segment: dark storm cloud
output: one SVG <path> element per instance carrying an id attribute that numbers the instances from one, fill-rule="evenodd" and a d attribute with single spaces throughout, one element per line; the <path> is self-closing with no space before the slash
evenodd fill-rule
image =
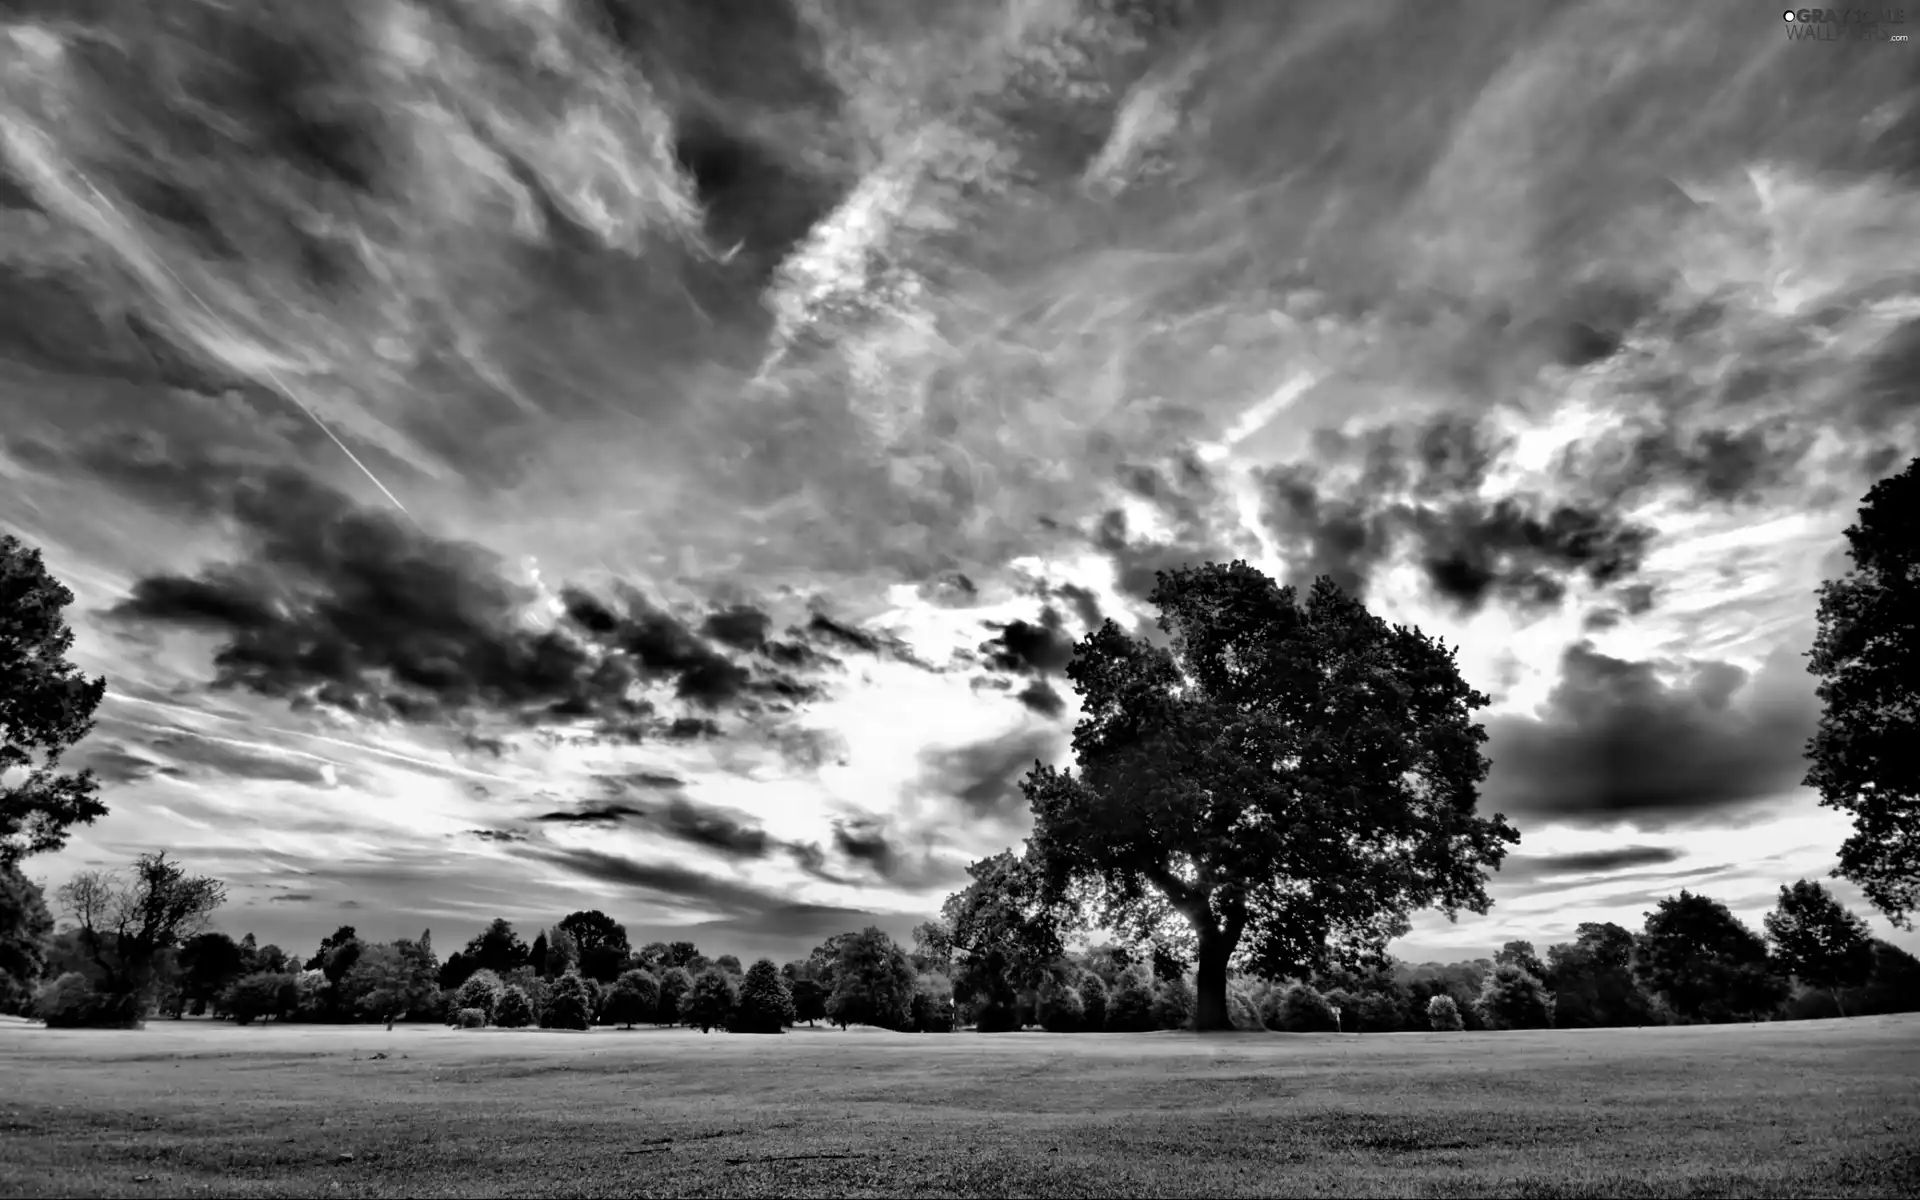
<path id="1" fill-rule="evenodd" d="M 1471 611 L 1495 597 L 1523 607 L 1558 605 L 1570 577 L 1582 574 L 1600 588 L 1624 581 L 1637 571 L 1653 533 L 1603 508 L 1516 495 L 1489 500 L 1477 495 L 1502 445 L 1463 417 L 1446 416 L 1422 422 L 1387 426 L 1352 436 L 1324 432 L 1316 438 L 1316 462 L 1344 461 L 1360 468 L 1359 480 L 1344 494 L 1332 494 L 1318 464 L 1272 466 L 1257 473 L 1264 493 L 1261 517 L 1291 563 L 1290 581 L 1300 585 L 1325 574 L 1350 593 L 1363 594 L 1370 575 L 1401 545 L 1409 542 L 1432 590 Z"/>
<path id="2" fill-rule="evenodd" d="M 1187 446 L 1159 464 L 1122 463 L 1115 468 L 1119 484 L 1132 496 L 1151 505 L 1170 530 L 1164 539 L 1136 535 L 1123 509 L 1106 510 L 1094 523 L 1088 536 L 1094 547 L 1113 560 L 1119 591 L 1143 599 L 1155 588 L 1159 572 L 1245 557 L 1253 548 L 1215 471 Z"/>
<path id="3" fill-rule="evenodd" d="M 883 879 L 891 879 L 900 865 L 901 854 L 889 837 L 883 824 L 871 818 L 857 818 L 848 820 L 834 820 L 832 830 L 833 841 L 837 850 L 848 859 L 868 866 Z"/>
<path id="4" fill-rule="evenodd" d="M 621 855 L 590 850 L 559 850 L 529 852 L 533 857 L 585 878 L 632 888 L 666 899 L 699 902 L 742 915 L 759 915 L 782 906 L 785 900 L 776 893 L 734 880 L 724 879 L 676 865 L 642 863 Z"/>
<path id="5" fill-rule="evenodd" d="M 703 623 L 702 632 L 710 639 L 741 650 L 757 650 L 763 647 L 772 622 L 767 614 L 748 606 L 736 606 L 711 614 Z"/>
<path id="6" fill-rule="evenodd" d="M 988 665 L 999 670 L 1020 674 L 1035 672 L 1046 674 L 1062 671 L 1073 657 L 1075 641 L 1065 630 L 1062 618 L 1058 611 L 1049 607 L 1042 610 L 1038 623 L 1016 620 L 1000 625 L 988 624 L 999 631 L 996 636 L 981 644 L 978 649 L 986 658 Z"/>
<path id="7" fill-rule="evenodd" d="M 1089 589 L 1068 583 L 1056 589 L 1056 594 L 1072 606 L 1084 629 L 1091 631 L 1099 629 L 1103 623 L 1104 617 L 1096 596 Z"/>
<path id="8" fill-rule="evenodd" d="M 548 823 L 615 823 L 631 818 L 643 818 L 647 816 L 647 810 L 630 805 L 617 803 L 590 803 L 571 810 L 556 810 L 544 812 L 531 819 Z"/>
<path id="9" fill-rule="evenodd" d="M 1065 700 L 1056 689 L 1044 680 L 1033 680 L 1014 697 L 1031 711 L 1043 717 L 1054 718 L 1061 716 L 1065 708 Z"/>
<path id="10" fill-rule="evenodd" d="M 186 772 L 123 748 L 104 743 L 97 736 L 81 743 L 68 758 L 69 766 L 92 770 L 105 784 L 132 784 L 158 776 L 183 778 Z"/>
<path id="11" fill-rule="evenodd" d="M 1048 761 L 1058 756 L 1066 744 L 1058 732 L 1044 728 L 1023 728 L 1004 735 L 956 747 L 931 749 L 921 754 L 922 773 L 918 785 L 922 790 L 956 799 L 973 818 L 1005 818 L 1023 811 L 1027 804 L 1017 784 L 1032 768 L 1036 760 Z"/>
<path id="12" fill-rule="evenodd" d="M 738 812 L 697 804 L 683 797 L 674 797 L 651 816 L 650 823 L 661 832 L 675 839 L 738 858 L 764 858 L 774 844 L 766 831 Z"/>
<path id="13" fill-rule="evenodd" d="M 313 901 L 314 897 L 312 893 L 294 892 L 284 892 L 267 898 L 269 903 L 301 903 Z"/>
<path id="14" fill-rule="evenodd" d="M 822 881 L 839 885 L 847 885 L 854 881 L 829 869 L 826 851 L 817 841 L 788 843 L 786 850 L 797 866 L 807 874 Z"/>
<path id="15" fill-rule="evenodd" d="M 525 842 L 528 835 L 517 831 L 500 829 L 474 829 L 467 831 L 468 835 L 480 840 L 486 841 L 510 843 Z"/>
<path id="16" fill-rule="evenodd" d="M 1607 874 L 1630 869 L 1669 864 L 1683 857 L 1682 852 L 1668 847 L 1630 845 L 1602 850 L 1540 856 L 1511 856 L 1502 865 L 1496 878 L 1515 882 Z"/>
<path id="17" fill-rule="evenodd" d="M 1567 649 L 1559 680 L 1539 717 L 1504 715 L 1487 720 L 1492 768 L 1482 804 L 1512 816 L 1590 824 L 1628 821 L 1647 829 L 1718 815 L 1721 819 L 1794 790 L 1806 770 L 1802 751 L 1818 720 L 1819 704 L 1797 656 L 1778 652 L 1754 675 L 1726 662 L 1681 662 L 1682 677 L 1670 683 L 1660 679 L 1660 664 L 1610 658 L 1581 643 Z"/>

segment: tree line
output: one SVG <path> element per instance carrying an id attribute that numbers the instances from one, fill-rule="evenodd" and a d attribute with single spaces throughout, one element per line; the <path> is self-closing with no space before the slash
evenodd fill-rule
<path id="1" fill-rule="evenodd" d="M 1248 980 L 1288 981 L 1381 1013 L 1396 993 L 1354 981 L 1398 975 L 1385 950 L 1420 910 L 1488 912 L 1487 883 L 1521 835 L 1500 815 L 1475 811 L 1489 765 L 1476 712 L 1492 702 L 1461 678 L 1454 649 L 1412 627 L 1388 624 L 1323 576 L 1302 594 L 1240 561 L 1157 573 L 1157 630 L 1127 631 L 1110 619 L 1075 646 L 1064 670 L 1081 701 L 1070 769 L 1037 762 L 1020 783 L 1034 822 L 1023 852 L 984 859 L 911 953 L 864 931 L 828 957 L 830 972 L 775 969 L 790 1000 L 802 979 L 850 983 L 838 1011 L 901 1027 L 911 1009 L 969 1011 L 977 1028 L 1072 1022 L 1071 1010 L 1133 1013 L 1143 996 L 1171 1014 L 1190 975 L 1192 1027 L 1208 1031 L 1247 1023 Z M 1854 569 L 1819 589 L 1819 632 L 1808 660 L 1824 707 L 1805 783 L 1855 820 L 1836 869 L 1901 926 L 1920 900 L 1920 737 L 1914 736 L 1920 600 L 1920 458 L 1869 491 L 1847 538 Z M 1685 893 L 1663 902 L 1637 934 L 1606 924 L 1539 959 L 1516 950 L 1479 971 L 1477 988 L 1446 995 L 1462 1022 L 1512 1023 L 1537 1009 L 1622 1013 L 1637 1004 L 1682 1021 L 1777 1012 L 1795 978 L 1842 1006 L 1861 969 L 1904 971 L 1885 946 L 1863 951 L 1853 937 L 1844 969 L 1790 948 L 1793 921 L 1842 925 L 1825 890 L 1804 881 L 1783 898 L 1775 949 L 1711 900 Z M 105 688 L 65 659 L 73 638 L 60 613 L 74 597 L 46 572 L 38 552 L 0 536 L 0 871 L 0 926 L 9 930 L 6 995 L 21 1003 L 45 911 L 17 864 L 106 812 L 90 772 L 61 772 L 59 756 L 87 733 Z M 483 938 L 438 964 L 426 939 L 367 948 L 347 929 L 300 969 L 250 970 L 245 979 L 273 978 L 274 1014 L 346 1010 L 372 994 L 391 1011 L 415 1012 L 430 978 L 434 996 L 490 978 L 516 1021 L 525 1002 L 537 1021 L 653 986 L 655 1016 L 690 1002 L 710 1016 L 754 977 L 616 946 L 605 918 L 544 931 L 545 954 L 517 962 Z M 128 880 L 84 872 L 59 892 L 77 923 L 82 968 L 55 978 L 107 1022 L 143 1011 L 163 982 L 162 956 L 185 951 L 220 898 L 220 886 L 149 854 Z M 1152 952 L 1109 980 L 1066 954 L 1065 939 L 1095 929 Z M 492 1020 L 498 1004 L 456 1007 Z M 944 973 L 916 968 L 911 956 L 945 964 Z M 1451 1020 L 1434 992 L 1432 1020 Z"/>

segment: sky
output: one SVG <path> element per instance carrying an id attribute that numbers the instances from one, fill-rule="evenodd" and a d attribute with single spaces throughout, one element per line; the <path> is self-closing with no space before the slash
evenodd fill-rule
<path id="1" fill-rule="evenodd" d="M 1792 41 L 1778 10 L 1745 3 L 1271 4 L 1245 0 L 263 0 L 25 0 L 0 19 L 0 529 L 30 541 L 75 594 L 76 662 L 110 680 L 94 731 L 65 761 L 95 770 L 112 813 L 28 867 L 50 883 L 157 848 L 229 884 L 220 927 L 305 952 L 341 923 L 381 939 L 431 929 L 444 954 L 500 915 L 530 933 L 575 909 L 602 908 L 640 941 L 692 936 L 708 953 L 797 958 L 830 934 L 875 923 L 902 938 L 964 880 L 967 863 L 1019 843 L 1030 823 L 1017 781 L 1037 759 L 1068 766 L 1076 702 L 1060 668 L 1094 621 L 1142 626 L 1156 569 L 1241 558 L 1294 585 L 1327 573 L 1383 615 L 1444 638 L 1492 705 L 1482 806 L 1520 828 L 1486 916 L 1422 916 L 1393 952 L 1415 960 L 1480 957 L 1510 938 L 1565 941 L 1584 920 L 1628 924 L 1682 887 L 1714 895 L 1755 926 L 1782 884 L 1830 872 L 1849 824 L 1799 784 L 1819 704 L 1805 666 L 1820 582 L 1847 569 L 1842 536 L 1866 488 L 1920 449 L 1920 50 L 1882 39 Z M 1834 881 L 1880 936 L 1920 949 Z"/>

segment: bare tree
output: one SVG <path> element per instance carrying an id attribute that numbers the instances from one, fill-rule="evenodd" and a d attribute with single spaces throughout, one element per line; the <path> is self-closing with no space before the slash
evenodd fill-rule
<path id="1" fill-rule="evenodd" d="M 225 884 L 209 877 L 192 876 L 161 852 L 138 856 L 129 875 L 113 871 L 80 872 L 55 892 L 61 910 L 77 924 L 80 944 L 100 973 L 98 985 L 103 992 L 144 997 L 153 986 L 155 965 L 163 952 L 206 930 L 212 914 L 226 899 Z"/>

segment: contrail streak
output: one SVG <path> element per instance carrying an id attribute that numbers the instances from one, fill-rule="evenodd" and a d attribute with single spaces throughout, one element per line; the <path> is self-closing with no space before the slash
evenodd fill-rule
<path id="1" fill-rule="evenodd" d="M 403 515 L 412 516 L 399 499 L 325 422 L 280 377 L 269 364 L 261 362 L 260 369 L 279 392 L 313 422 Z M 207 315 L 221 331 L 233 338 L 233 331 L 219 314 L 159 255 L 154 255 L 153 260 L 175 285 Z M 102 206 L 120 216 L 117 206 L 84 175 L 76 170 L 74 174 Z"/>

